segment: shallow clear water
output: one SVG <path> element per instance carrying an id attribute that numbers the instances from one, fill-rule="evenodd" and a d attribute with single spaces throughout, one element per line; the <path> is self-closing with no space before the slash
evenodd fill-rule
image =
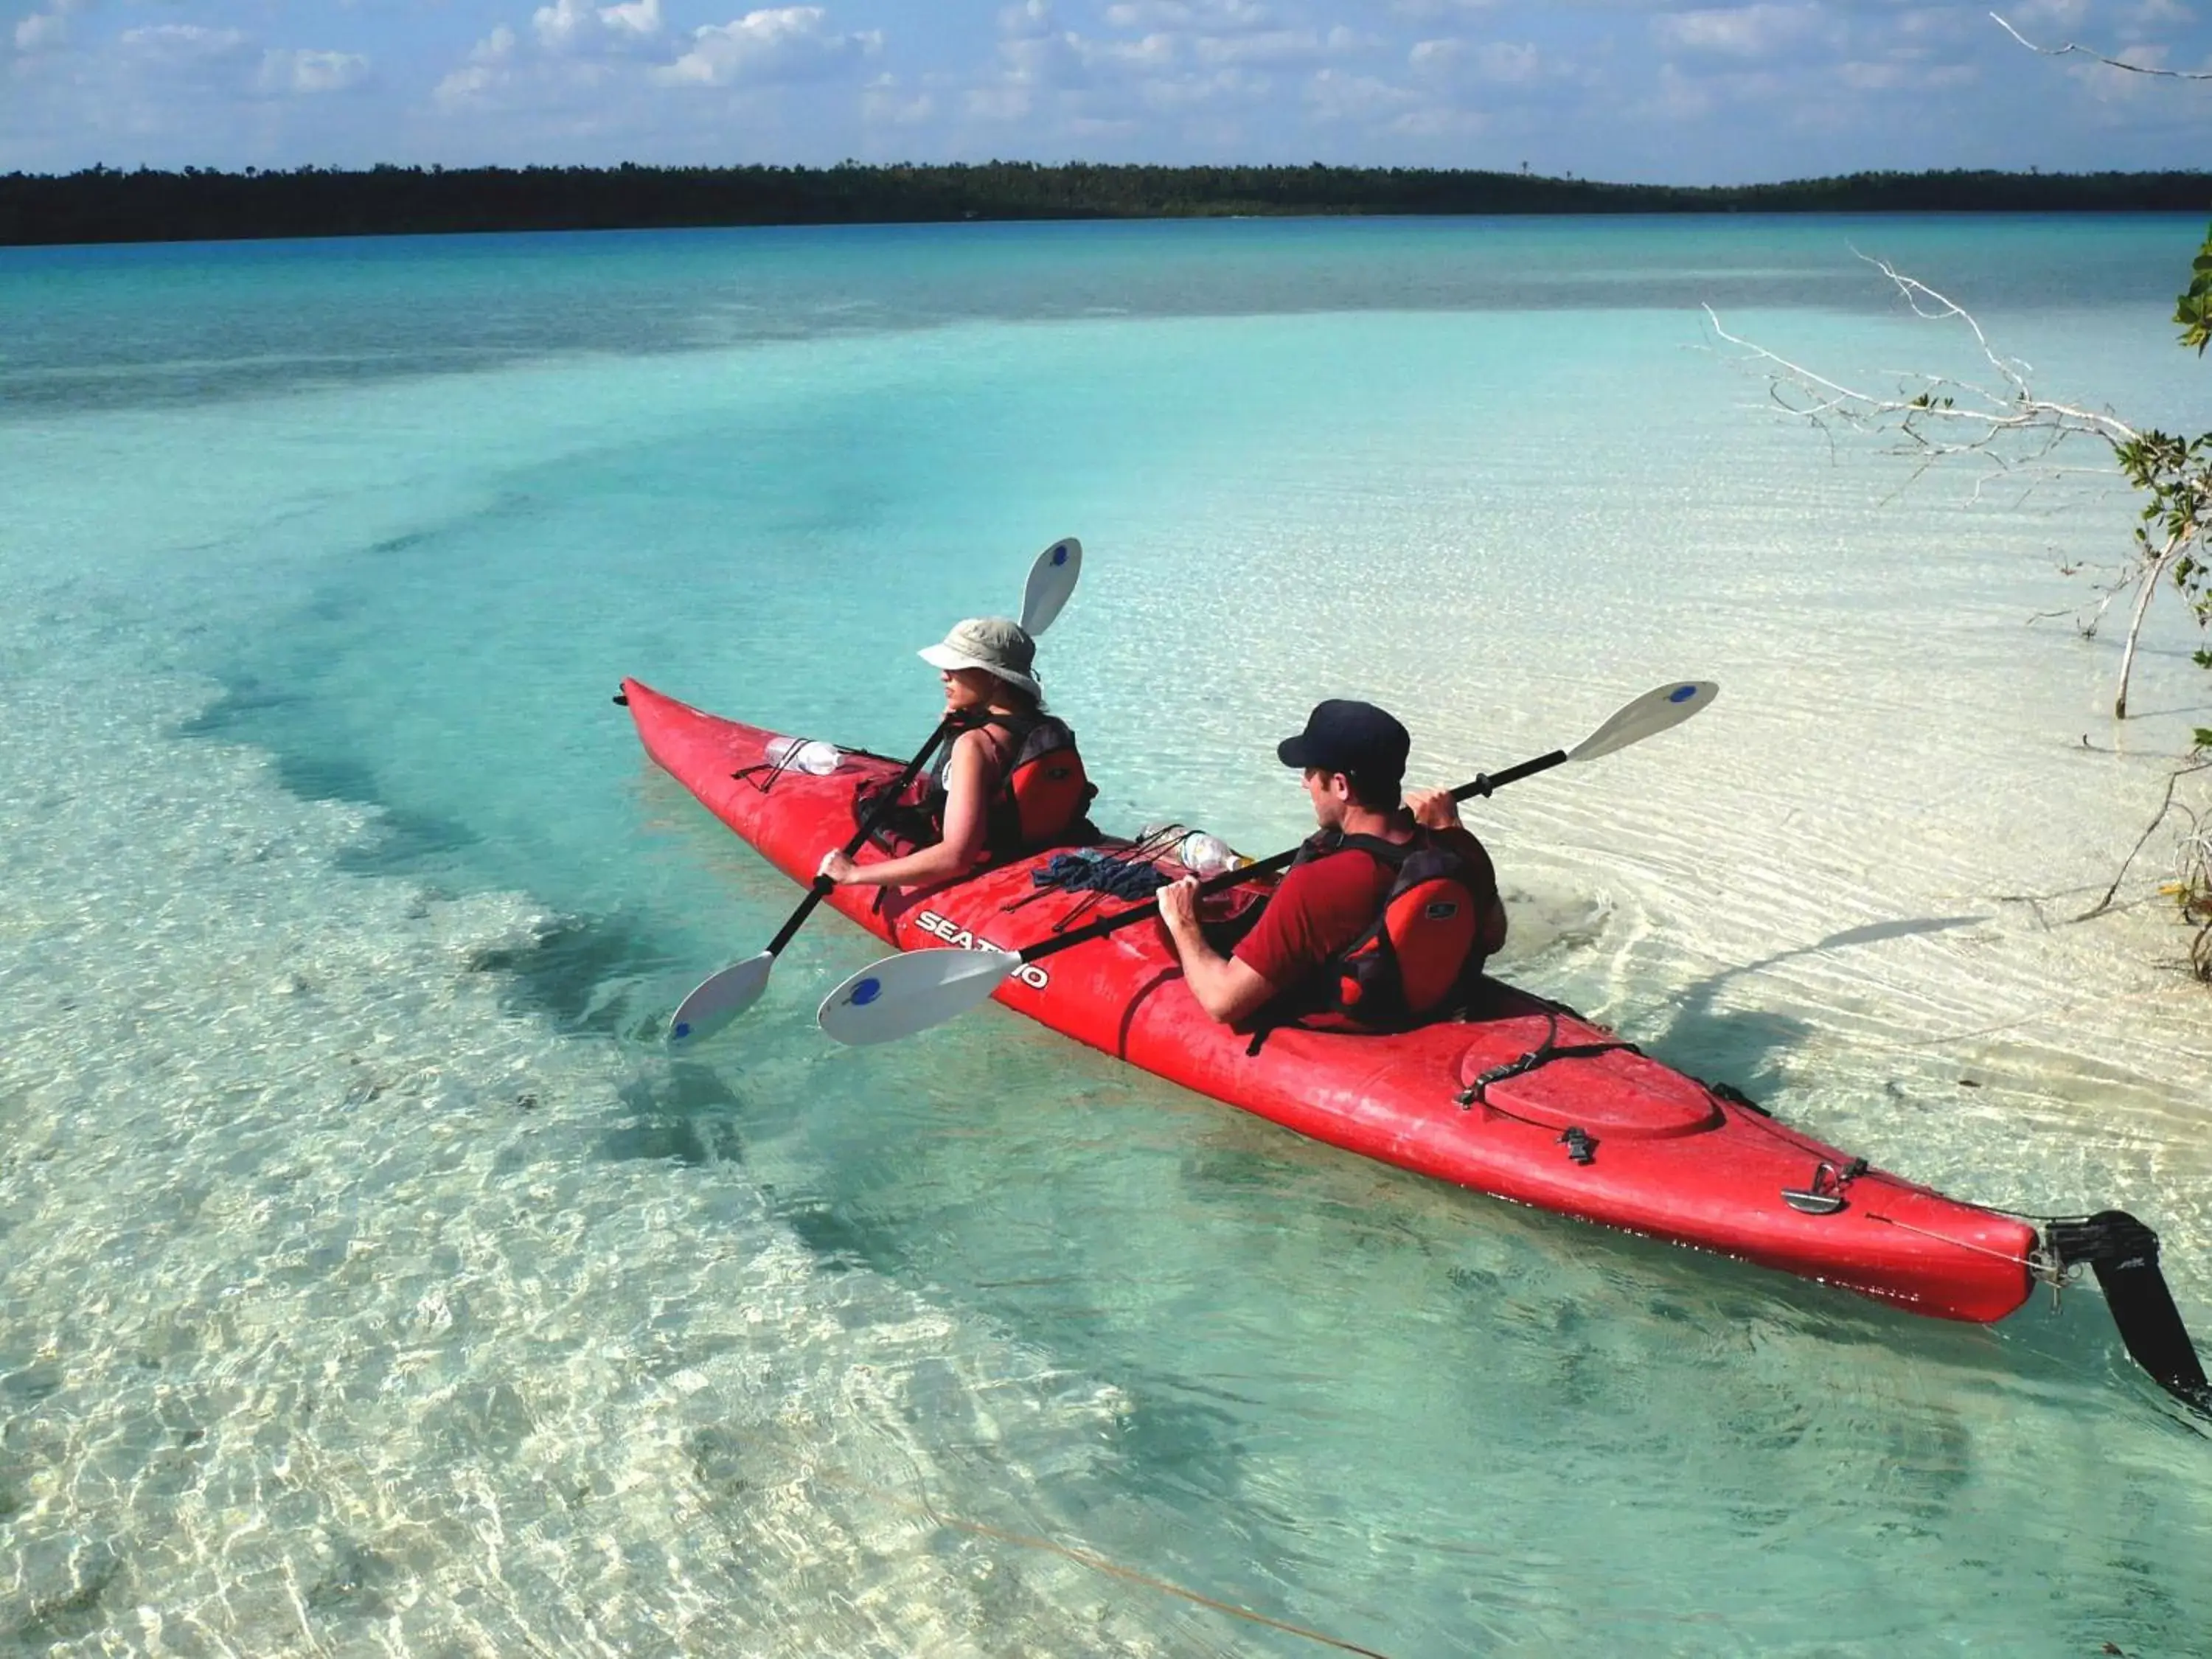
<path id="1" fill-rule="evenodd" d="M 988 1011 L 892 1050 L 835 1050 L 805 1018 L 820 988 L 873 952 L 835 921 L 809 928 L 739 1033 L 678 1062 L 654 1038 L 682 991 L 771 932 L 795 896 L 644 759 L 609 692 L 629 672 L 708 708 L 903 754 L 935 706 L 915 649 L 960 614 L 1012 608 L 1035 551 L 1079 533 L 1087 571 L 1042 659 L 1120 823 L 1182 816 L 1261 852 L 1297 835 L 1303 801 L 1267 756 L 1316 696 L 1368 694 L 1410 714 L 1419 774 L 1448 782 L 1577 740 L 1626 697 L 1676 675 L 1719 679 L 1723 700 L 1681 731 L 1484 806 L 1516 915 L 1506 970 L 1829 1138 L 1965 1197 L 2039 1212 L 2124 1206 L 2159 1228 L 2184 1314 L 2212 1334 L 2211 1004 L 2171 967 L 2183 939 L 2140 866 L 2122 912 L 2077 925 L 2152 812 L 2169 755 L 2212 710 L 2189 629 L 2159 623 L 2124 731 L 2105 717 L 2118 643 L 2052 619 L 2087 591 L 2055 568 L 2124 544 L 2128 500 L 2093 479 L 2019 500 L 1776 424 L 1700 333 L 1698 304 L 1794 357 L 1866 374 L 1956 355 L 1891 308 L 1851 247 L 1893 258 L 1975 307 L 2046 387 L 2192 432 L 2212 424 L 2212 381 L 2163 323 L 2200 228 L 2183 222 L 1740 221 L 951 227 L 47 252 L 0 257 L 0 1635 L 33 1651 L 1321 1652 L 1098 1563 L 1387 1653 L 2193 1651 L 2211 1624 L 2212 1449 L 2124 1359 L 2094 1292 L 1984 1330 L 1930 1324 L 1804 1283 L 1498 1205 L 1311 1146 Z"/>

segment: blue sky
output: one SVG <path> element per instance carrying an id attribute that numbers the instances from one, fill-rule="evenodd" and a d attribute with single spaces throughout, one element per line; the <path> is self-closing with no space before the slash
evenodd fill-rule
<path id="1" fill-rule="evenodd" d="M 842 0 L 747 9 L 742 0 L 0 0 L 0 170 L 59 171 L 86 166 L 689 162 L 981 160 L 1332 162 L 1501 167 L 1641 181 L 1733 182 L 1887 167 L 1978 167 L 2061 170 L 2212 166 L 2212 82 L 2155 79 L 2027 52 L 1976 6 L 1818 0 L 1689 7 L 1635 0 Z M 2055 46 L 2069 39 L 2172 70 L 2212 70 L 2212 26 L 2181 0 L 2001 0 L 1999 9 L 2028 38 Z"/>

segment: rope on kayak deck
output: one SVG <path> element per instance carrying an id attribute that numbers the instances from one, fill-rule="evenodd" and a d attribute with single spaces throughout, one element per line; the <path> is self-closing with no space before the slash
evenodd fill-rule
<path id="1" fill-rule="evenodd" d="M 1055 891 L 1083 891 L 1083 896 L 1052 924 L 1053 933 L 1063 933 L 1107 896 L 1136 901 L 1149 897 L 1169 879 L 1157 866 L 1157 860 L 1189 832 L 1185 825 L 1172 823 L 1146 831 L 1119 853 L 1090 847 L 1054 854 L 1046 864 L 1031 871 L 1034 890 L 1002 903 L 1001 913 L 1011 912 Z"/>
<path id="2" fill-rule="evenodd" d="M 1295 1636 L 1363 1659 L 1389 1659 L 1377 1650 L 1226 1602 L 1118 1564 L 1092 1552 L 1042 1537 L 1006 1530 L 944 1513 L 927 1500 L 917 1500 L 846 1478 L 847 1483 L 872 1497 L 925 1516 L 934 1523 L 984 1538 L 1056 1554 L 1096 1571 L 1192 1602 L 1224 1615 Z"/>
<path id="3" fill-rule="evenodd" d="M 1883 1223 L 1906 1231 L 2018 1265 L 2033 1268 L 2035 1264 L 2028 1258 L 2014 1252 L 2001 1250 L 1904 1222 L 1891 1217 L 1868 1211 L 1864 1214 L 1868 1219 Z"/>

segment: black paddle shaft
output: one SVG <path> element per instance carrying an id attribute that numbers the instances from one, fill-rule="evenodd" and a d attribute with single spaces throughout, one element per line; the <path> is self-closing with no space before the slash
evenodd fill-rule
<path id="1" fill-rule="evenodd" d="M 1156 903 L 1136 906 L 1045 941 L 1024 948 L 1018 954 L 1024 963 L 1037 961 L 1077 945 L 1105 936 L 1158 912 Z M 1565 750 L 1556 751 L 1516 765 L 1493 776 L 1486 774 L 1449 792 L 1454 802 L 1491 794 L 1495 789 L 1563 763 L 1570 757 Z M 1290 866 L 1302 849 L 1295 848 L 1268 858 L 1219 873 L 1201 882 L 1197 890 L 1200 897 Z"/>
<path id="2" fill-rule="evenodd" d="M 861 819 L 855 833 L 842 851 L 849 859 L 858 853 L 881 820 L 889 812 L 940 745 L 954 723 L 949 716 L 940 722 L 923 747 L 912 758 L 892 787 L 878 797 Z M 768 946 L 765 954 L 777 957 L 836 884 L 818 873 L 806 895 Z"/>

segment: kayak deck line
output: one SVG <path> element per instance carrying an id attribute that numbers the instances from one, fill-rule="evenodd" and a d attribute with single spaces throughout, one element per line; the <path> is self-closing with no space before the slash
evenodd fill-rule
<path id="1" fill-rule="evenodd" d="M 2159 1268 L 2156 1234 L 2123 1212 L 2063 1218 L 2025 1217 L 1953 1198 L 1881 1169 L 1781 1121 L 1736 1090 L 1679 1073 L 1566 1007 L 1486 978 L 1466 1016 L 1403 1032 L 1354 1036 L 1279 1027 L 1258 1052 L 1197 1006 L 1161 926 L 1138 922 L 1061 951 L 998 983 L 991 996 L 1009 1009 L 1155 1075 L 1343 1150 L 1487 1194 L 1834 1285 L 1926 1316 L 1994 1323 L 2021 1307 L 2039 1282 L 2057 1286 L 2094 1272 L 2130 1353 L 2174 1398 L 2212 1419 L 2212 1392 Z M 733 777 L 793 738 L 699 710 L 629 678 L 622 691 L 646 752 L 722 823 L 802 887 L 811 884 L 824 852 L 850 839 L 857 823 L 856 795 L 896 775 L 900 763 L 845 750 L 830 764 L 777 770 L 769 790 Z M 836 887 L 822 901 L 900 951 L 996 950 L 1015 900 L 1024 934 L 1049 940 L 1087 894 L 1041 890 L 1030 876 L 1053 856 L 1048 850 L 920 890 Z"/>

